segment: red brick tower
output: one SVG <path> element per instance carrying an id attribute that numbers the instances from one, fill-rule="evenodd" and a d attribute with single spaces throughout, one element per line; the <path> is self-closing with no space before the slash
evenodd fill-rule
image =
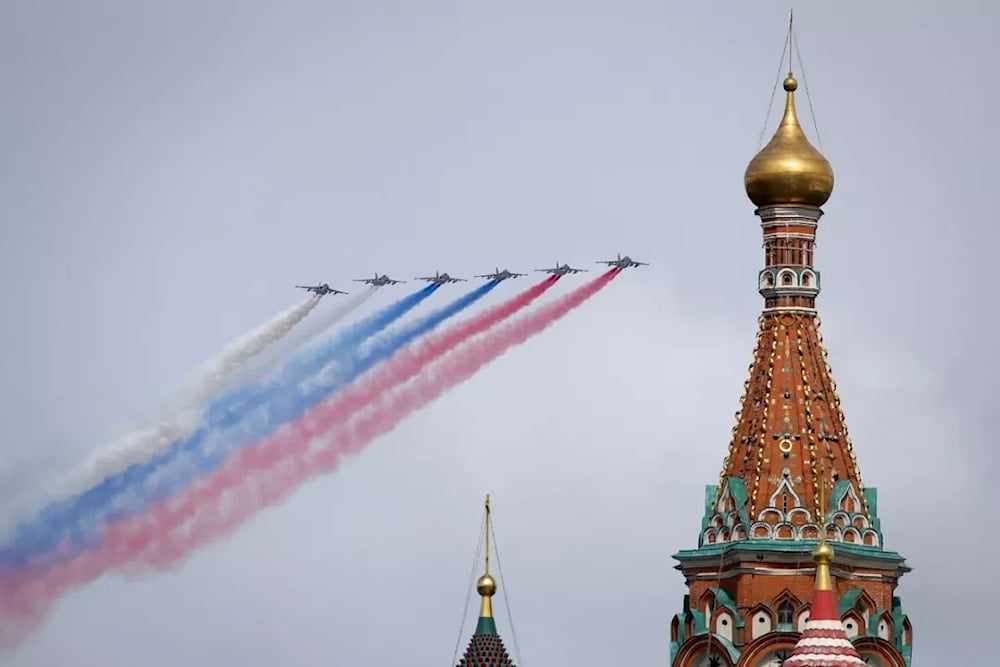
<path id="1" fill-rule="evenodd" d="M 698 548 L 675 554 L 689 590 L 681 613 L 674 617 L 671 630 L 671 662 L 674 667 L 777 666 L 789 657 L 807 622 L 816 568 L 809 554 L 823 535 L 838 546 L 830 567 L 835 575 L 836 613 L 853 645 L 871 667 L 902 667 L 910 665 L 911 627 L 894 592 L 901 576 L 910 569 L 899 554 L 884 550 L 875 488 L 864 488 L 822 340 L 815 304 L 821 286 L 820 273 L 813 267 L 817 224 L 833 188 L 834 174 L 828 162 L 808 141 L 797 117 L 795 103 L 796 80 L 790 71 L 784 82 L 786 101 L 782 121 L 771 141 L 752 159 L 745 173 L 745 187 L 762 225 L 765 251 L 757 286 L 764 302 L 753 358 L 719 483 L 708 487 Z M 832 487 L 827 495 L 821 492 L 824 469 Z"/>

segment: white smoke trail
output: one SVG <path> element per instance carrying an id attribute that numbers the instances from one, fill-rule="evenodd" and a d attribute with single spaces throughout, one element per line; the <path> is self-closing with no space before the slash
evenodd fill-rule
<path id="1" fill-rule="evenodd" d="M 188 385 L 188 390 L 184 392 L 184 400 L 181 407 L 204 404 L 223 387 L 229 375 L 236 369 L 258 355 L 266 348 L 289 334 L 297 324 L 313 311 L 320 302 L 322 298 L 311 297 L 282 313 L 226 346 L 217 358 L 205 364 L 196 372 L 195 377 Z"/>
<path id="2" fill-rule="evenodd" d="M 323 312 L 322 306 L 305 322 L 280 341 L 269 348 L 250 363 L 244 365 L 231 374 L 226 388 L 237 386 L 266 375 L 278 366 L 294 352 L 314 345 L 323 339 L 328 330 L 362 305 L 377 291 L 378 287 L 370 287 L 345 299 L 335 301 L 335 306 Z"/>
<path id="3" fill-rule="evenodd" d="M 31 516 L 45 505 L 80 493 L 94 486 L 104 478 L 127 469 L 132 464 L 145 461 L 169 447 L 172 442 L 196 429 L 206 404 L 230 382 L 234 371 L 289 334 L 317 305 L 322 299 L 311 297 L 283 312 L 227 345 L 216 358 L 204 364 L 178 395 L 158 411 L 162 414 L 158 424 L 134 430 L 98 452 L 52 487 L 43 487 L 22 495 L 6 509 L 0 528 L 0 539 L 8 535 L 18 520 Z M 347 311 L 341 313 L 337 319 L 365 301 L 366 296 L 355 301 Z M 331 324 L 329 317 L 324 319 L 324 328 Z"/>

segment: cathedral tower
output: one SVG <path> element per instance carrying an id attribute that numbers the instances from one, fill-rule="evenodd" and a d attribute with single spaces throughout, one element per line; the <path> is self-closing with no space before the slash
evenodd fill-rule
<path id="1" fill-rule="evenodd" d="M 884 549 L 875 489 L 863 485 L 819 329 L 816 301 L 822 282 L 813 260 L 817 227 L 835 183 L 829 162 L 807 139 L 797 117 L 795 98 L 798 82 L 790 71 L 783 85 L 786 95 L 784 115 L 771 141 L 749 162 L 744 185 L 762 223 L 765 265 L 758 275 L 758 289 L 764 300 L 752 362 L 718 484 L 708 486 L 698 547 L 675 554 L 688 588 L 682 611 L 672 619 L 671 658 L 672 667 L 766 667 L 782 665 L 809 624 L 814 575 L 833 570 L 837 583 L 821 596 L 835 601 L 835 616 L 858 653 L 872 667 L 909 667 L 912 629 L 894 593 L 900 577 L 910 569 L 899 554 Z M 809 553 L 819 543 L 824 545 L 815 565 Z M 786 665 L 824 665 L 841 663 L 790 661 Z M 824 623 L 832 612 L 824 605 Z M 836 557 L 826 540 L 836 544 Z"/>

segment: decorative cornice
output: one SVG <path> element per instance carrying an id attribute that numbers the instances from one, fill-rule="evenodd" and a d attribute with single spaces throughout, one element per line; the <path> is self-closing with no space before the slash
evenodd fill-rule
<path id="1" fill-rule="evenodd" d="M 815 241 L 815 234 L 783 231 L 782 227 L 786 227 L 789 225 L 767 224 L 765 228 L 763 235 L 764 240 L 779 239 L 795 239 Z"/>
<path id="2" fill-rule="evenodd" d="M 672 556 L 681 564 L 674 568 L 684 570 L 702 567 L 718 569 L 752 559 L 757 563 L 787 564 L 801 568 L 809 560 L 814 541 L 745 540 L 721 544 L 706 545 L 696 549 L 679 551 Z M 837 543 L 837 565 L 880 571 L 894 570 L 902 574 L 913 570 L 906 563 L 904 557 L 896 552 L 846 543 Z M 803 571 L 812 571 L 812 567 L 807 565 Z"/>
<path id="3" fill-rule="evenodd" d="M 725 580 L 744 575 L 766 576 L 773 577 L 800 577 L 807 576 L 812 577 L 815 573 L 815 567 L 797 567 L 793 569 L 771 568 L 760 566 L 741 566 L 720 571 L 711 571 L 699 573 L 686 572 L 685 577 L 688 582 L 695 581 L 710 581 Z M 869 573 L 846 570 L 839 568 L 831 568 L 831 573 L 840 580 L 847 581 L 863 581 L 895 584 L 902 575 L 898 572 L 894 574 L 887 574 Z M 674 569 L 684 571 L 684 566 L 675 564 Z"/>
<path id="4" fill-rule="evenodd" d="M 773 307 L 765 307 L 762 312 L 769 313 L 784 313 L 795 314 L 812 315 L 818 312 L 815 307 L 811 308 L 803 306 L 775 306 Z"/>
<path id="5" fill-rule="evenodd" d="M 770 206 L 755 209 L 754 214 L 764 221 L 770 221 L 778 219 L 795 218 L 810 222 L 815 226 L 824 213 L 820 208 L 804 207 Z"/>

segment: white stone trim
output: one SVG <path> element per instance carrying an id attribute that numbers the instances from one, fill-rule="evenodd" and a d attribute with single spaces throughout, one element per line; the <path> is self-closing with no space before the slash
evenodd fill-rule
<path id="1" fill-rule="evenodd" d="M 815 314 L 817 311 L 816 307 L 812 308 L 801 306 L 775 306 L 773 307 L 765 307 L 762 311 L 766 313 L 775 312 L 802 313 Z"/>
<path id="2" fill-rule="evenodd" d="M 811 667 L 825 665 L 859 665 L 863 666 L 867 664 L 861 658 L 849 655 L 833 654 L 807 654 L 809 655 L 794 656 L 785 661 L 784 665 L 787 667 L 794 667 L 797 665 L 802 665 Z"/>
<path id="3" fill-rule="evenodd" d="M 812 620 L 808 621 L 805 627 L 805 631 L 812 629 L 828 631 L 844 630 L 840 620 L 825 620 L 819 619 L 817 620 Z"/>

